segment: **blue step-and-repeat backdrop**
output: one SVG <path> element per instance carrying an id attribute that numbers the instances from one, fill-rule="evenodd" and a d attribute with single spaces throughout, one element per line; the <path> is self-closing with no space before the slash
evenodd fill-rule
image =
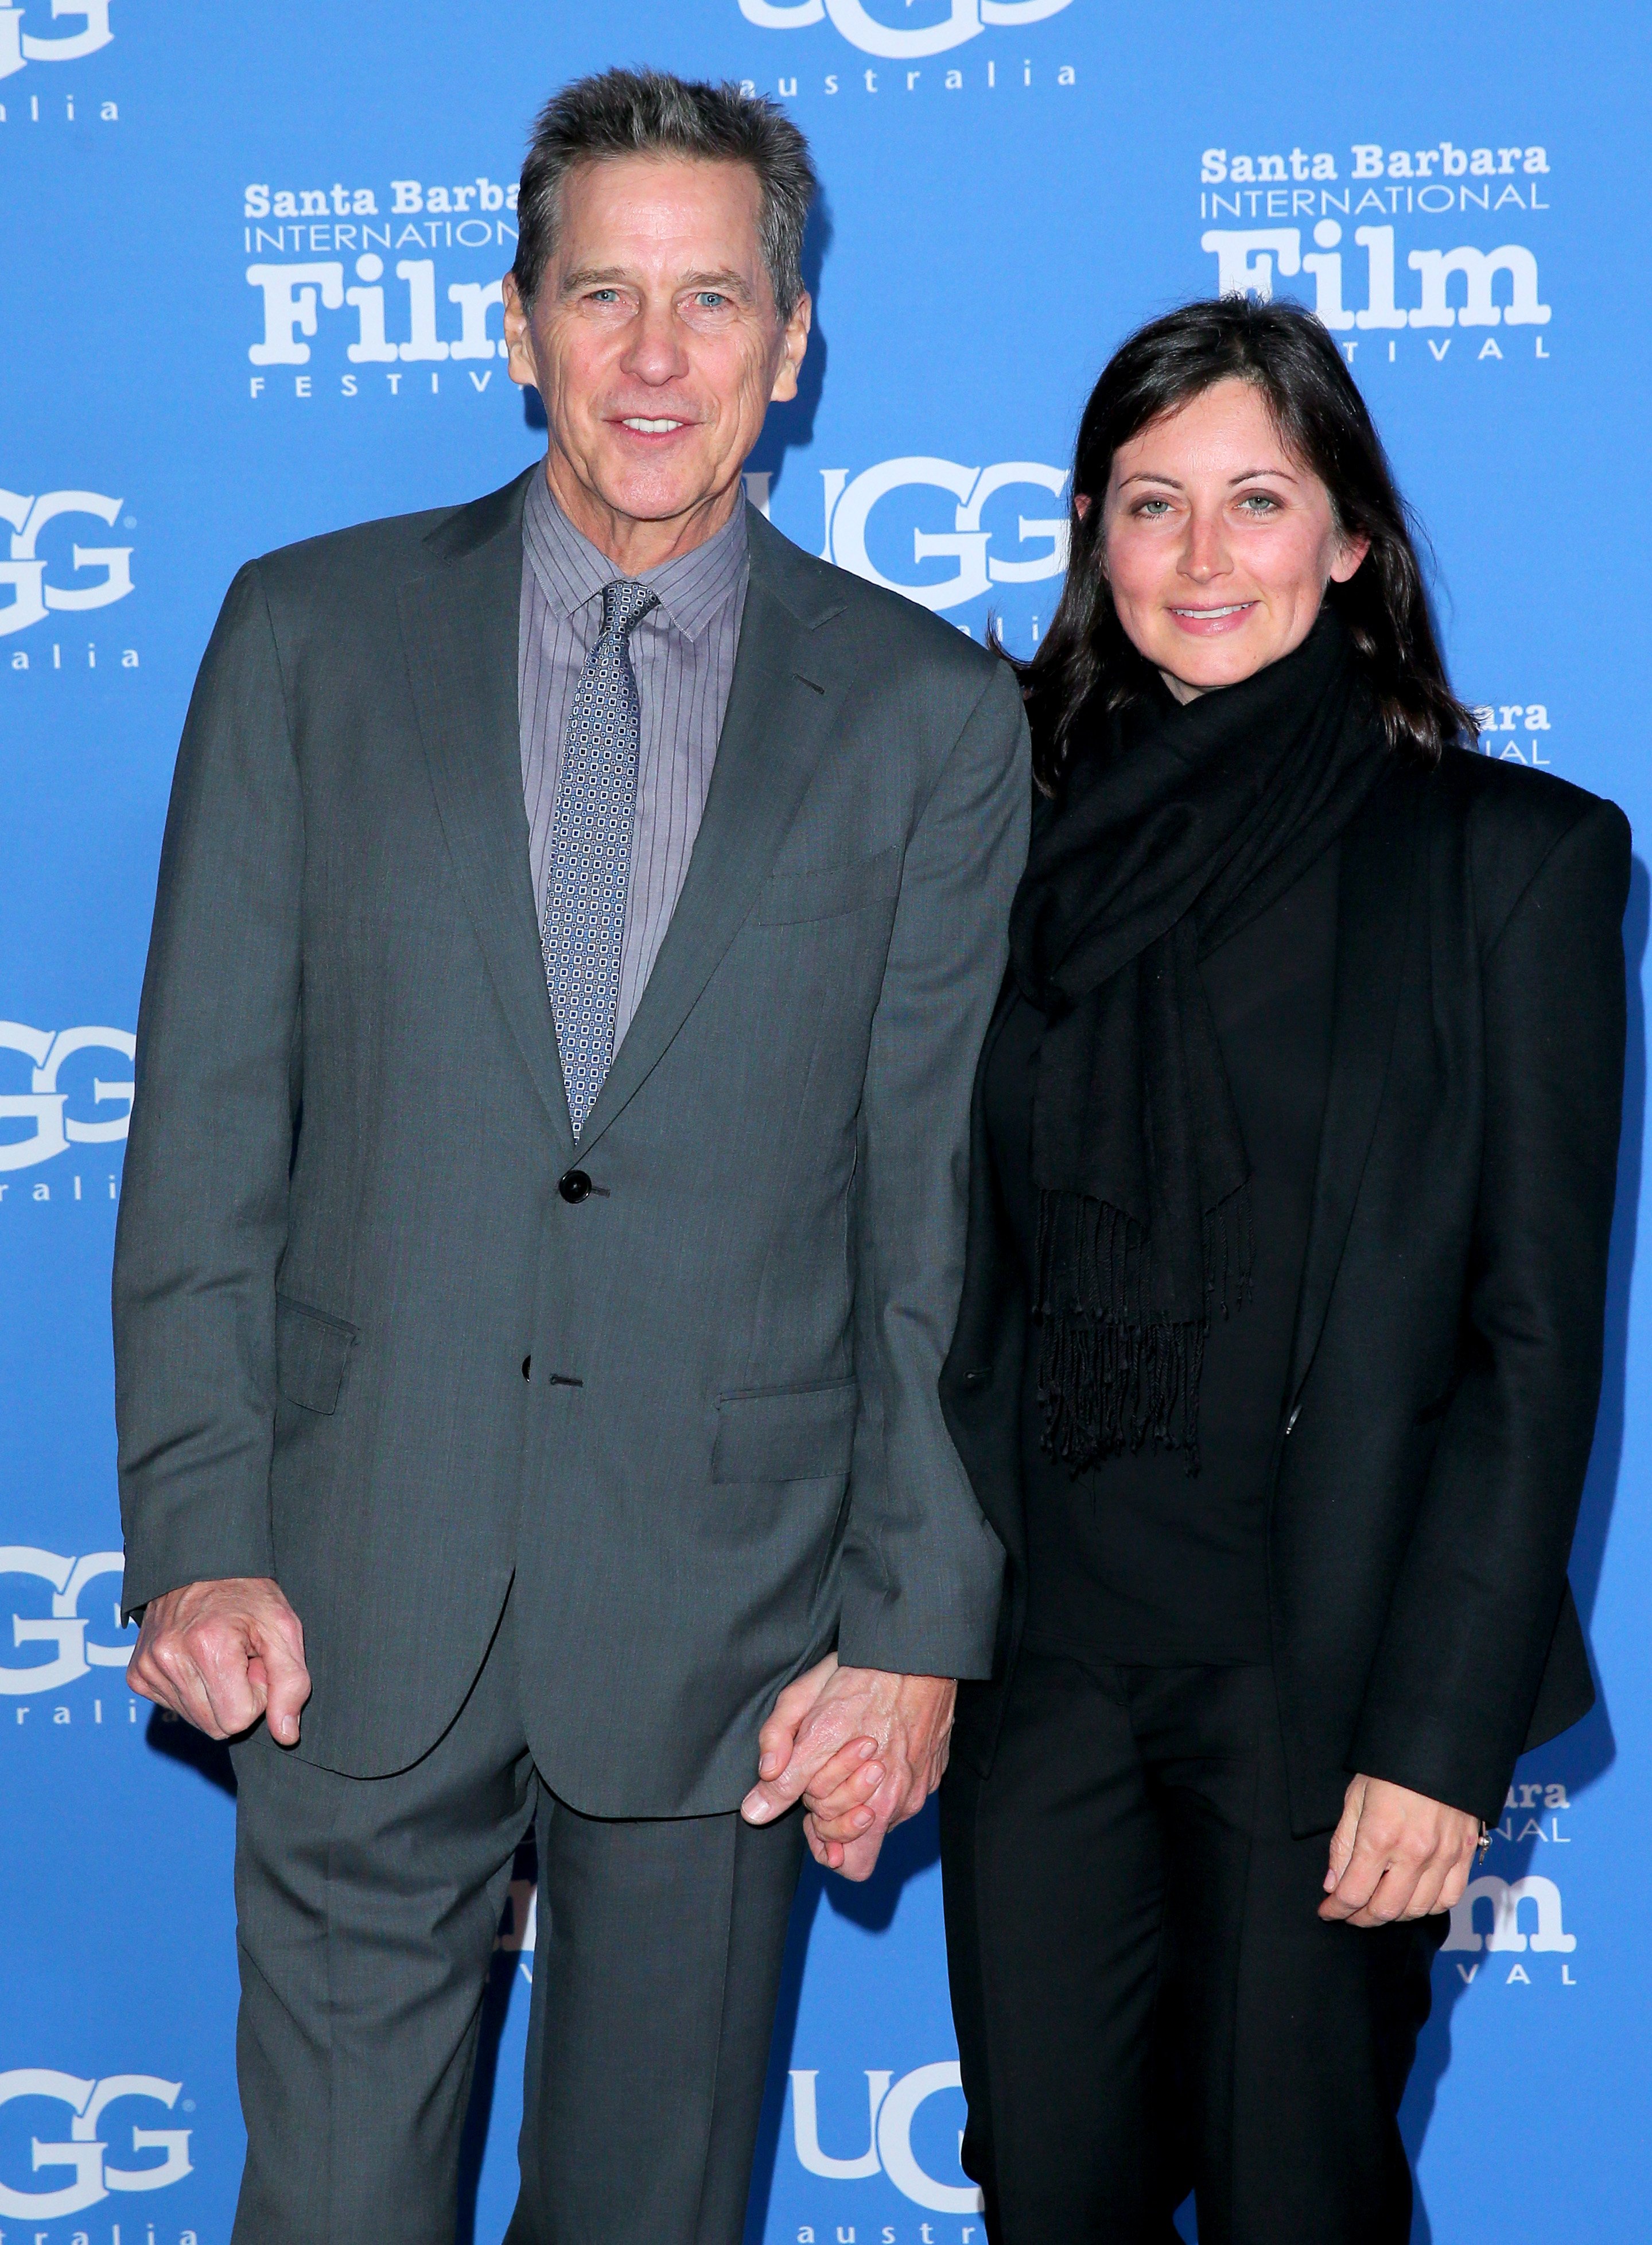
<path id="1" fill-rule="evenodd" d="M 800 400 L 771 417 L 748 488 L 798 543 L 903 592 L 979 639 L 991 614 L 1030 648 L 1060 587 L 1066 470 L 1079 408 L 1106 354 L 1144 315 L 1219 288 L 1290 292 L 1318 309 L 1361 383 L 1437 552 L 1440 619 L 1458 688 L 1479 709 L 1479 751 L 1603 790 L 1652 830 L 1636 677 L 1647 627 L 1647 14 L 1629 0 L 1561 10 L 1522 0 L 1143 8 L 1116 0 L 683 0 L 643 10 L 598 0 L 24 0 L 0 11 L 0 2238 L 37 2245 L 227 2245 L 242 2149 L 234 2080 L 233 1803 L 224 1757 L 125 1689 L 106 1300 L 139 984 L 171 763 L 193 672 L 226 584 L 243 558 L 315 531 L 492 489 L 543 449 L 542 422 L 505 377 L 498 282 L 513 252 L 515 179 L 531 112 L 565 78 L 619 60 L 743 80 L 782 99 L 814 141 L 827 193 L 809 246 L 817 323 Z M 1520 1768 L 1481 1875 L 1452 1921 L 1405 2117 L 1421 2179 L 1417 2235 L 1446 2245 L 1645 2236 L 1652 2182 L 1645 1800 L 1652 1786 L 1646 1312 L 1633 1280 L 1644 1076 L 1638 976 L 1605 1398 L 1573 1573 L 1603 1685 L 1595 1714 Z M 808 1879 L 799 1903 L 751 2226 L 773 2245 L 980 2245 L 981 2219 L 956 2156 L 963 2115 L 944 1985 L 934 1827 L 931 1815 L 897 1836 L 869 1888 Z M 501 1934 L 470 2148 L 475 2237 L 497 2241 L 511 2206 L 533 1889 L 525 1862 Z M 1648 913 L 1642 869 L 1626 934 L 1638 970 Z"/>

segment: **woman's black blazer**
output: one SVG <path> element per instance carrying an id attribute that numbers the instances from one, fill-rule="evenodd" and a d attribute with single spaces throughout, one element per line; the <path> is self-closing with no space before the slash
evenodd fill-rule
<path id="1" fill-rule="evenodd" d="M 1597 1413 L 1623 1072 L 1626 980 L 1621 930 L 1629 878 L 1630 830 L 1616 807 L 1552 777 L 1454 749 L 1436 770 L 1395 764 L 1344 835 L 1339 896 L 1332 1059 L 1303 1287 L 1270 1491 L 1268 1535 L 1270 1628 L 1296 1829 L 1304 1834 L 1335 1822 L 1350 1773 L 1372 1774 L 1496 1821 L 1517 1755 L 1577 1720 L 1594 1699 L 1588 1662 L 1565 1572 Z M 962 1686 L 954 1750 L 986 1771 L 1024 1610 L 1024 1534 L 1017 1426 L 1027 1323 L 1023 1287 L 986 1149 L 981 1089 L 1001 1006 L 976 1082 L 970 1226 L 962 1306 L 941 1388 L 952 1438 L 1011 1562 L 994 1680 Z"/>

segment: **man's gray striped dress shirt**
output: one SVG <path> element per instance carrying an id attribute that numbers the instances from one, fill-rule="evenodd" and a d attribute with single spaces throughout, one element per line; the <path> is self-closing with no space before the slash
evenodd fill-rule
<path id="1" fill-rule="evenodd" d="M 682 889 L 708 790 L 732 677 L 749 574 L 744 500 L 712 539 L 638 579 L 659 594 L 659 603 L 631 634 L 630 649 L 640 708 L 640 741 L 634 831 L 614 1042 L 616 1052 L 635 1013 Z M 624 573 L 567 520 L 540 472 L 531 483 L 523 516 L 524 551 L 518 648 L 518 707 L 522 775 L 537 907 L 543 921 L 556 805 L 570 715 L 586 658 L 601 629 L 603 587 Z"/>

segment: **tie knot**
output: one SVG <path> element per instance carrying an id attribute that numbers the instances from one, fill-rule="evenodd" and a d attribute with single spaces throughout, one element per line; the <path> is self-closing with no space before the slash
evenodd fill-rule
<path id="1" fill-rule="evenodd" d="M 609 583 L 603 589 L 603 634 L 626 640 L 638 621 L 659 603 L 658 593 L 638 580 L 622 580 Z"/>

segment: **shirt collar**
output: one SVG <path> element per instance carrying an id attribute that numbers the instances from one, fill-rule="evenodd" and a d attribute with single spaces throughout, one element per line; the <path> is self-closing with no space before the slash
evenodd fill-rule
<path id="1" fill-rule="evenodd" d="M 596 600 L 619 573 L 612 562 L 563 514 L 541 470 L 531 478 L 523 514 L 525 553 L 542 594 L 553 607 L 568 614 Z M 729 522 L 704 543 L 641 575 L 639 580 L 658 593 L 660 607 L 674 627 L 687 638 L 696 639 L 741 584 L 748 561 L 746 507 L 738 504 Z"/>

